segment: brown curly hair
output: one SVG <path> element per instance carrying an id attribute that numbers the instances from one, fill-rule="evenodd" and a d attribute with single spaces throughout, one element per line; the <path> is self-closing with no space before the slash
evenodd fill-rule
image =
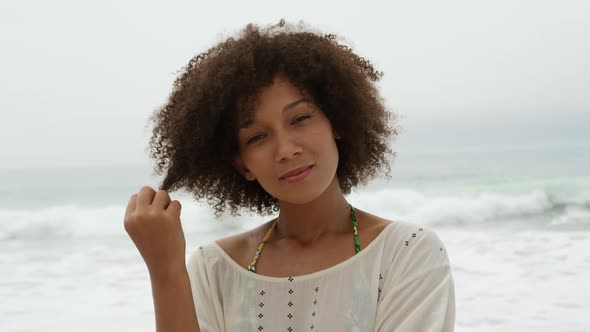
<path id="1" fill-rule="evenodd" d="M 214 209 L 216 218 L 229 207 L 232 215 L 239 215 L 238 210 L 244 208 L 263 215 L 279 211 L 278 200 L 265 191 L 257 181 L 246 181 L 232 164 L 232 159 L 239 152 L 238 131 L 240 118 L 251 115 L 261 89 L 272 84 L 273 78 L 278 74 L 282 75 L 301 91 L 306 91 L 328 118 L 335 132 L 342 136 L 337 142 L 339 157 L 337 176 L 342 192 L 347 195 L 358 183 L 366 184 L 384 165 L 390 173 L 387 154 L 394 156 L 387 143 L 390 137 L 399 133 L 390 126 L 390 120 L 397 116 L 387 111 L 374 83 L 382 77 L 383 73 L 375 70 L 370 62 L 352 52 L 351 48 L 338 42 L 336 35 L 302 31 L 282 21 L 265 29 L 250 23 L 239 33 L 238 39 L 231 37 L 191 59 L 175 81 L 169 99 L 150 118 L 154 124 L 149 146 L 150 156 L 156 160 L 155 173 L 167 172 L 159 188 L 168 191 L 184 188 L 198 200 L 205 198 Z"/>

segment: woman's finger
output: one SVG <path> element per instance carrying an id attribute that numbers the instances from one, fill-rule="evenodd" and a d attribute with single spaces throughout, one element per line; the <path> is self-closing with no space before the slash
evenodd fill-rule
<path id="1" fill-rule="evenodd" d="M 158 190 L 153 199 L 152 204 L 154 206 L 160 207 L 163 211 L 167 208 L 171 201 L 168 193 L 164 190 Z"/>
<path id="2" fill-rule="evenodd" d="M 141 210 L 145 208 L 151 204 L 156 192 L 150 187 L 149 186 L 145 186 L 140 189 L 140 190 L 138 194 L 137 201 L 137 207 Z"/>
<path id="3" fill-rule="evenodd" d="M 181 207 L 182 209 L 181 203 L 177 200 L 172 200 L 168 206 L 166 211 L 178 217 L 180 217 L 181 213 Z"/>

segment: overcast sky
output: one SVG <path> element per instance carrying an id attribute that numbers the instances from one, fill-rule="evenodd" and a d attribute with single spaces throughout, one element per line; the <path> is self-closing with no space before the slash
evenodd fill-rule
<path id="1" fill-rule="evenodd" d="M 146 164 L 149 133 L 145 126 L 152 111 L 165 102 L 177 73 L 192 57 L 251 22 L 266 24 L 276 23 L 281 17 L 289 21 L 302 20 L 321 30 L 341 35 L 354 50 L 371 61 L 385 76 L 379 85 L 390 110 L 403 114 L 408 146 L 435 146 L 447 137 L 457 144 L 494 144 L 496 138 L 477 135 L 487 128 L 490 133 L 507 126 L 505 138 L 512 135 L 524 143 L 539 142 L 539 136 L 551 141 L 557 136 L 563 141 L 582 141 L 590 128 L 590 1 L 454 1 L 241 1 L 60 1 L 25 1 L 0 2 L 0 130 L 1 168 L 19 168 L 131 164 Z M 551 128 L 557 128 L 560 135 L 543 136 Z"/>

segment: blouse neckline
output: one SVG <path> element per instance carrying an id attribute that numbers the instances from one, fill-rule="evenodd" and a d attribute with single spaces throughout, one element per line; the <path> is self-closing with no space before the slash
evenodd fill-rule
<path id="1" fill-rule="evenodd" d="M 396 222 L 391 222 L 384 227 L 381 231 L 363 250 L 343 261 L 332 266 L 318 271 L 306 274 L 289 277 L 277 277 L 262 275 L 257 273 L 253 273 L 240 265 L 232 258 L 218 245 L 216 241 L 212 241 L 212 245 L 230 266 L 239 273 L 241 273 L 250 278 L 263 281 L 278 282 L 291 282 L 299 280 L 304 280 L 311 279 L 323 276 L 329 273 L 343 268 L 368 254 L 387 233 Z"/>

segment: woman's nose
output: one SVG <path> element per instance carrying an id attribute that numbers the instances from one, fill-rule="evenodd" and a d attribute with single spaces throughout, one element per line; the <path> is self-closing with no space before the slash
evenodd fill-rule
<path id="1" fill-rule="evenodd" d="M 289 159 L 300 154 L 301 154 L 302 150 L 301 146 L 293 136 L 288 134 L 276 135 L 276 156 L 278 161 L 281 161 L 285 159 Z"/>

